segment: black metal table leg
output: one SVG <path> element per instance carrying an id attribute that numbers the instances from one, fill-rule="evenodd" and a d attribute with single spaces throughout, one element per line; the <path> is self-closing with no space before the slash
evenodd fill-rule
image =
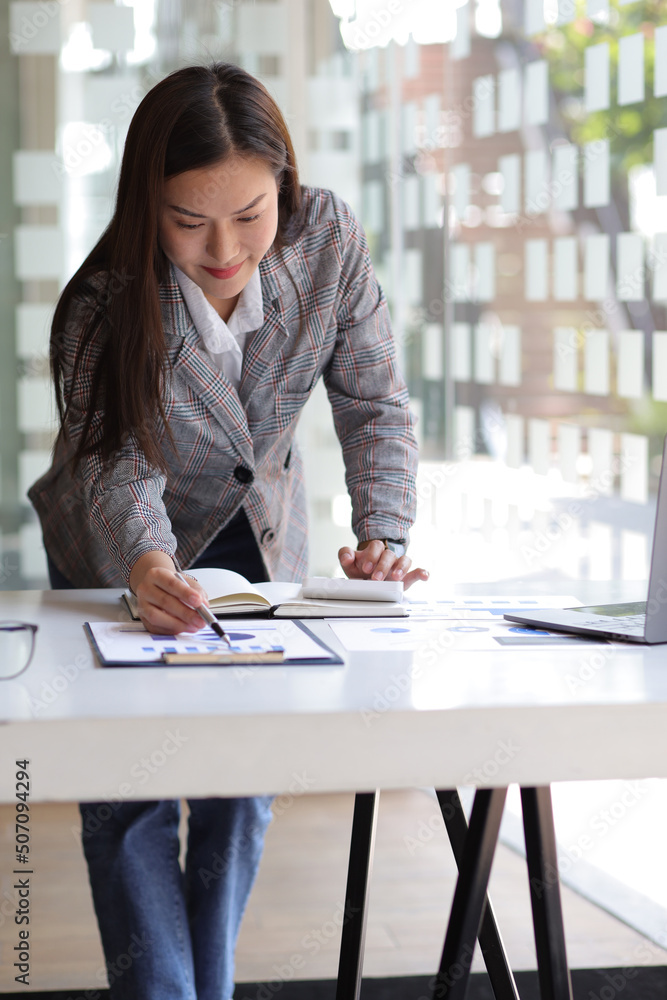
<path id="1" fill-rule="evenodd" d="M 478 938 L 495 998 L 499 1000 L 519 1000 L 519 995 L 511 968 L 507 958 L 490 899 L 486 896 Z M 437 796 L 457 866 L 461 867 L 468 829 L 468 824 L 457 789 L 436 791 Z"/>
<path id="2" fill-rule="evenodd" d="M 361 985 L 366 926 L 368 889 L 371 876 L 379 796 L 379 789 L 371 793 L 356 793 L 355 800 L 346 891 L 336 994 L 336 1000 L 358 1000 Z"/>
<path id="3" fill-rule="evenodd" d="M 479 789 L 475 795 L 468 832 L 466 837 L 439 970 L 434 983 L 433 1000 L 464 1000 L 475 944 L 480 928 L 490 873 L 507 792 L 507 788 Z"/>
<path id="4" fill-rule="evenodd" d="M 521 788 L 521 795 L 526 851 L 538 968 L 541 1000 L 572 1000 L 572 986 L 567 961 L 558 872 L 558 865 L 550 786 Z"/>

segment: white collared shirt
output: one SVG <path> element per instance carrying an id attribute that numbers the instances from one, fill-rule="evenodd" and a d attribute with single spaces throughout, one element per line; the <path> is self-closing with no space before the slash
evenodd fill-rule
<path id="1" fill-rule="evenodd" d="M 175 274 L 189 312 L 202 342 L 202 346 L 215 365 L 221 370 L 238 390 L 240 382 L 244 351 L 247 334 L 256 330 L 262 325 L 264 318 L 263 300 L 259 270 L 255 270 L 241 292 L 234 310 L 227 322 L 223 320 L 208 300 L 200 287 L 174 264 Z"/>

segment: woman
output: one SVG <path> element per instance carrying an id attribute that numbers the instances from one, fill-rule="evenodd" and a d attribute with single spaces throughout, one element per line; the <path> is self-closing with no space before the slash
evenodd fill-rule
<path id="1" fill-rule="evenodd" d="M 345 461 L 358 549 L 342 548 L 338 557 L 347 576 L 403 579 L 406 586 L 428 574 L 412 569 L 404 550 L 415 507 L 416 450 L 405 386 L 397 372 L 385 299 L 376 282 L 362 231 L 345 203 L 328 191 L 300 187 L 292 146 L 281 112 L 261 84 L 238 67 L 219 64 L 178 70 L 149 91 L 137 110 L 128 131 L 112 222 L 59 299 L 52 328 L 52 364 L 61 424 L 51 469 L 29 491 L 42 523 L 52 587 L 131 586 L 146 628 L 163 633 L 197 631 L 202 623 L 194 609 L 207 598 L 196 582 L 184 583 L 174 575 L 176 549 L 182 566 L 221 566 L 240 571 L 251 580 L 300 579 L 307 573 L 307 542 L 302 467 L 293 436 L 299 414 L 320 375 L 326 384 Z M 178 802 L 83 803 L 83 840 L 113 998 L 227 1000 L 233 993 L 233 953 L 240 920 L 254 879 L 270 814 L 270 798 L 191 800 L 186 873 L 178 865 Z M 126 969 L 116 963 L 120 954 L 132 957 Z"/>

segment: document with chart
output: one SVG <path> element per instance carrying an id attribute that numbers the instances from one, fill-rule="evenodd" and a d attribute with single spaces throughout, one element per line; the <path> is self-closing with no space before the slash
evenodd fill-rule
<path id="1" fill-rule="evenodd" d="M 342 660 L 303 624 L 289 620 L 224 621 L 224 629 L 229 642 L 220 639 L 208 625 L 194 634 L 162 635 L 150 633 L 142 625 L 131 622 L 112 622 L 86 623 L 85 629 L 100 664 L 105 667 L 142 666 L 166 666 L 194 664 L 217 666 L 238 663 L 256 664 L 309 665 L 342 664 Z"/>

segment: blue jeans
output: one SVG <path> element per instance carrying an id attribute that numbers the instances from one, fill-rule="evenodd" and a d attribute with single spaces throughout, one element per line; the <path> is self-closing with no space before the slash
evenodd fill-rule
<path id="1" fill-rule="evenodd" d="M 180 869 L 178 830 L 180 809 L 178 800 L 81 804 L 83 845 L 105 957 L 112 1000 L 230 1000 L 234 989 L 234 953 L 240 923 L 261 857 L 264 834 L 271 817 L 271 796 L 253 798 L 188 800 L 190 811 L 185 872 Z"/>
<path id="2" fill-rule="evenodd" d="M 231 1000 L 234 988 L 234 952 L 240 924 L 259 865 L 265 831 L 271 818 L 271 796 L 267 797 L 188 799 L 190 811 L 185 870 L 180 869 L 178 830 L 181 806 L 178 800 L 80 803 L 83 848 L 107 967 L 111 1000 Z M 268 577 L 245 514 L 241 511 L 205 550 L 193 566 L 212 565 L 238 570 L 256 583 Z M 69 589 L 74 586 L 48 558 L 49 573 L 53 589 Z"/>

